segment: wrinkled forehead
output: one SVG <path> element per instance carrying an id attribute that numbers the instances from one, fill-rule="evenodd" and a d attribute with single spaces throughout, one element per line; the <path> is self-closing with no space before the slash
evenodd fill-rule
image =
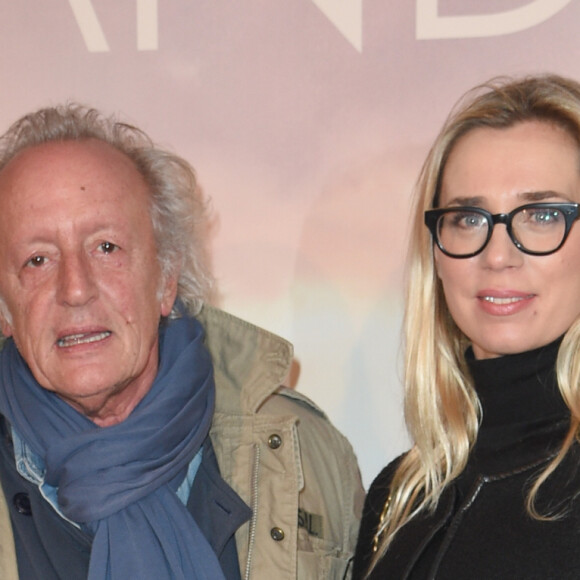
<path id="1" fill-rule="evenodd" d="M 78 141 L 65 141 L 51 142 L 33 146 L 22 150 L 0 170 L 0 203 L 26 203 L 25 192 L 44 191 L 44 195 L 55 196 L 75 188 L 86 193 L 88 202 L 91 198 L 91 194 L 107 189 L 114 195 L 118 195 L 120 206 L 124 196 L 136 191 L 144 193 L 142 203 L 149 204 L 149 190 L 144 178 L 132 160 L 122 152 L 105 142 L 95 139 Z"/>

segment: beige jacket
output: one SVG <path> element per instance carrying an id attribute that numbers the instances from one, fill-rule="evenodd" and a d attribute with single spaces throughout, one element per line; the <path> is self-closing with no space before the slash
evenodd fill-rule
<path id="1" fill-rule="evenodd" d="M 349 577 L 349 561 L 354 551 L 364 496 L 356 459 L 350 445 L 313 403 L 299 393 L 279 386 L 287 376 L 292 358 L 292 346 L 284 340 L 215 308 L 206 306 L 198 317 L 206 329 L 206 342 L 213 359 L 217 395 L 216 410 L 211 430 L 211 436 L 223 477 L 253 510 L 253 518 L 238 530 L 236 537 L 241 572 L 243 580 L 289 580 L 340 579 Z M 18 580 L 11 528 L 5 501 L 0 488 L 0 577 L 4 580 Z"/>

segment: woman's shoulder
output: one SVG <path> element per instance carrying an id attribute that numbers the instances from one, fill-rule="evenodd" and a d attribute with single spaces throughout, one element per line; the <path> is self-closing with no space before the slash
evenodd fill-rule
<path id="1" fill-rule="evenodd" d="M 362 578 L 371 560 L 373 553 L 374 538 L 378 528 L 382 512 L 389 496 L 389 489 L 394 474 L 405 454 L 403 454 L 392 461 L 380 472 L 374 480 L 369 489 L 366 497 L 356 551 L 353 569 L 353 579 Z"/>
<path id="2" fill-rule="evenodd" d="M 389 494 L 390 485 L 394 475 L 401 462 L 406 455 L 406 452 L 393 460 L 379 473 L 373 481 L 368 491 L 365 508 L 365 512 L 368 510 L 379 517 L 388 498 Z"/>

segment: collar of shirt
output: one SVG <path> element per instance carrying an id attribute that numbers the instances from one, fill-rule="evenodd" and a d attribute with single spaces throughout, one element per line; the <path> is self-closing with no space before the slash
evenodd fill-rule
<path id="1" fill-rule="evenodd" d="M 45 499 L 63 519 L 80 529 L 79 524 L 67 518 L 60 509 L 57 496 L 58 492 L 58 487 L 52 486 L 45 482 L 45 475 L 46 471 L 44 462 L 41 457 L 37 455 L 23 439 L 13 427 L 11 428 L 16 468 L 20 475 L 32 483 L 38 486 L 40 493 Z M 182 503 L 186 506 L 195 477 L 202 460 L 202 447 L 190 462 L 187 473 L 182 483 L 176 493 Z"/>

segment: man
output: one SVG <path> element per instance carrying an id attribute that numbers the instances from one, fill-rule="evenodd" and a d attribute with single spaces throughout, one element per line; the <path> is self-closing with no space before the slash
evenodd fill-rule
<path id="1" fill-rule="evenodd" d="M 0 484 L 0 576 L 5 579 L 199 579 L 241 578 L 276 579 L 345 578 L 355 543 L 363 492 L 354 455 L 347 442 L 312 403 L 294 391 L 279 387 L 289 368 L 293 351 L 287 342 L 205 304 L 211 280 L 204 266 L 203 209 L 191 167 L 183 160 L 154 146 L 142 132 L 76 104 L 42 110 L 20 119 L 0 140 L 0 325 L 6 341 L 0 355 Z"/>

